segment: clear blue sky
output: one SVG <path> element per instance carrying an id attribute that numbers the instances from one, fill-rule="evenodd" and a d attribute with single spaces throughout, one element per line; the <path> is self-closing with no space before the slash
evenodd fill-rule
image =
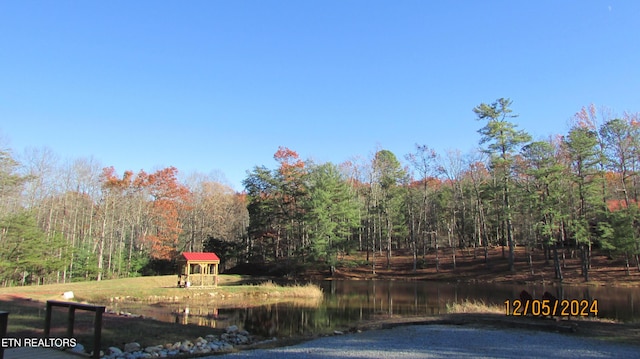
<path id="1" fill-rule="evenodd" d="M 15 155 L 30 147 L 47 147 L 63 158 L 72 159 L 92 156 L 106 166 L 114 166 L 118 172 L 174 166 L 182 173 L 222 171 L 236 190 L 241 190 L 241 182 L 255 165 L 277 166 L 272 157 L 278 146 L 287 146 L 306 158 L 339 163 L 358 155 L 366 157 L 379 147 L 393 151 L 400 159 L 414 150 L 415 143 L 428 145 L 440 153 L 452 148 L 467 152 L 478 147 L 480 123 L 471 110 L 482 102 L 490 103 L 501 97 L 511 97 L 518 126 L 538 139 L 568 132 L 568 120 L 582 107 L 593 103 L 619 112 L 640 112 L 640 1 L 370 1 L 347 1 L 0 1 L 0 133 Z"/>

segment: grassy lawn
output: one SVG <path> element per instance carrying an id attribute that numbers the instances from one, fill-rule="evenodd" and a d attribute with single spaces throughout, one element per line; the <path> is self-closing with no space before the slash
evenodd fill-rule
<path id="1" fill-rule="evenodd" d="M 214 301 L 222 306 L 232 307 L 258 305 L 279 300 L 294 300 L 302 298 L 321 300 L 323 292 L 316 285 L 276 285 L 267 280 L 248 276 L 230 275 L 221 275 L 218 287 L 200 289 L 193 287 L 188 289 L 176 287 L 177 279 L 175 275 L 165 276 L 143 277 L 108 280 L 97 282 L 81 282 L 35 286 L 0 288 L 0 310 L 9 311 L 8 337 L 41 337 L 43 333 L 45 313 L 45 302 L 50 299 L 63 300 L 62 293 L 73 290 L 75 298 L 70 301 L 86 302 L 94 304 L 108 304 L 115 301 L 164 302 L 178 302 L 196 299 L 205 299 Z M 122 348 L 125 343 L 136 341 L 145 346 L 172 343 L 186 339 L 193 340 L 200 336 L 204 337 L 209 334 L 220 335 L 223 330 L 189 324 L 170 323 L 144 318 L 135 318 L 106 314 L 103 318 L 103 332 L 102 347 L 115 346 Z M 93 344 L 93 312 L 76 311 L 74 336 L 87 348 L 91 348 Z M 66 325 L 66 308 L 53 308 L 52 323 L 58 323 L 51 331 L 51 336 L 64 337 Z"/>
<path id="2" fill-rule="evenodd" d="M 61 300 L 63 292 L 72 291 L 76 301 L 83 301 L 91 303 L 106 303 L 119 300 L 152 301 L 162 301 L 169 300 L 176 301 L 206 296 L 224 299 L 229 297 L 246 296 L 285 297 L 294 298 L 298 297 L 307 298 L 321 297 L 322 293 L 318 287 L 313 285 L 306 285 L 278 286 L 267 280 L 248 276 L 232 275 L 221 275 L 219 279 L 219 286 L 201 289 L 194 287 L 188 289 L 176 287 L 177 278 L 174 274 L 166 276 L 140 277 L 87 282 L 79 282 L 38 286 L 32 286 L 0 288 L 0 296 L 16 296 L 24 298 L 30 298 L 37 301 L 44 301 L 54 299 Z"/>

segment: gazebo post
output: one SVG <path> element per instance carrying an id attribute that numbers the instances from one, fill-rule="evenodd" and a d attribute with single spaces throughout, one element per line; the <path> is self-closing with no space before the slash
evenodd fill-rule
<path id="1" fill-rule="evenodd" d="M 204 281 L 207 270 L 206 265 L 203 264 L 205 263 L 200 263 L 200 284 L 201 287 L 204 287 Z"/>
<path id="2" fill-rule="evenodd" d="M 217 263 L 214 264 L 215 278 L 215 286 L 219 285 L 218 284 L 218 273 L 219 275 L 218 271 L 219 267 L 218 269 L 219 264 Z"/>
<path id="3" fill-rule="evenodd" d="M 190 283 L 190 262 L 191 261 L 187 260 L 186 265 L 186 274 L 185 283 L 185 287 L 188 287 Z"/>

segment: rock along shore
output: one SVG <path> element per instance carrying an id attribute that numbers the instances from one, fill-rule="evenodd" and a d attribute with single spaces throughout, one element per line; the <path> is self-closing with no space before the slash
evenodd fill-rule
<path id="1" fill-rule="evenodd" d="M 175 356 L 190 354 L 201 354 L 227 352 L 232 351 L 236 346 L 254 344 L 255 340 L 253 336 L 245 330 L 240 330 L 237 326 L 233 325 L 226 328 L 226 332 L 220 335 L 208 335 L 204 338 L 200 337 L 192 341 L 186 340 L 170 343 L 142 348 L 140 344 L 136 342 L 126 343 L 123 348 L 113 347 L 109 347 L 101 358 L 106 359 L 128 359 L 151 358 L 169 358 Z"/>

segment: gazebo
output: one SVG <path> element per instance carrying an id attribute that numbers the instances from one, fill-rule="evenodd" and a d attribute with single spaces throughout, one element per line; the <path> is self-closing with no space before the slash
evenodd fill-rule
<path id="1" fill-rule="evenodd" d="M 178 287 L 183 287 L 198 286 L 202 287 L 209 286 L 216 286 L 218 283 L 218 268 L 220 261 L 219 257 L 215 253 L 191 252 L 183 252 L 177 261 L 178 267 Z"/>

